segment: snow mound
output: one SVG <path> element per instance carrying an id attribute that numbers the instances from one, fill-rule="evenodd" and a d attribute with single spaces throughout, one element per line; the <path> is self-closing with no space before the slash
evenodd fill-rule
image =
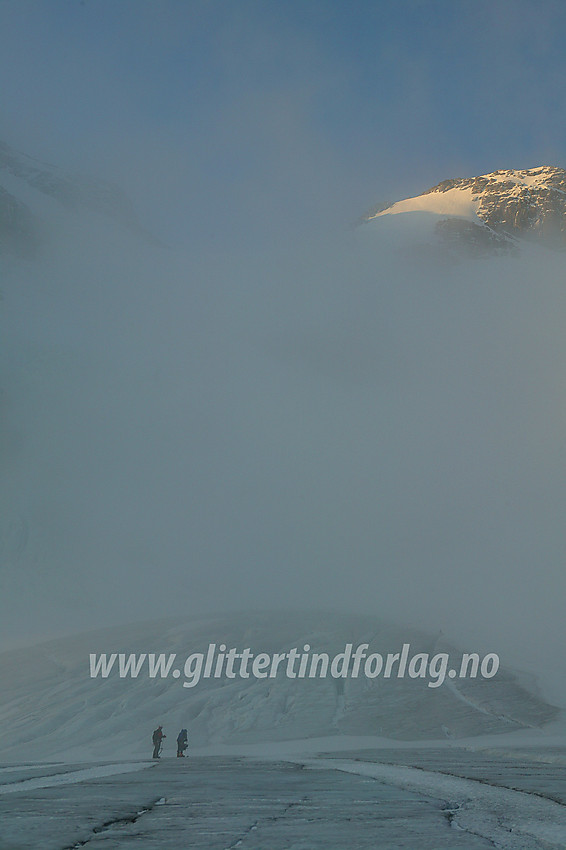
<path id="1" fill-rule="evenodd" d="M 153 728 L 162 723 L 167 734 L 166 749 L 174 752 L 174 741 L 179 728 L 189 728 L 189 747 L 216 744 L 238 744 L 345 735 L 373 735 L 402 740 L 450 739 L 536 728 L 553 719 L 558 711 L 525 688 L 511 672 L 501 670 L 491 679 L 446 680 L 442 686 L 430 689 L 426 679 L 405 677 L 287 678 L 284 668 L 273 678 L 202 678 L 195 687 L 185 688 L 181 677 L 149 678 L 145 667 L 136 678 L 120 678 L 115 671 L 106 678 L 90 678 L 89 653 L 176 653 L 176 667 L 183 669 L 184 659 L 192 653 L 205 652 L 211 643 L 271 654 L 309 645 L 314 652 L 327 652 L 331 657 L 343 651 L 346 644 L 369 644 L 368 653 L 398 653 L 404 643 L 410 644 L 411 654 L 451 652 L 451 661 L 461 654 L 434 635 L 387 624 L 375 618 L 333 614 L 272 612 L 261 614 L 230 614 L 191 622 L 175 619 L 84 634 L 0 655 L 0 675 L 5 684 L 0 711 L 0 722 L 11 734 L 1 754 L 6 760 L 51 758 L 82 759 L 148 756 Z"/>

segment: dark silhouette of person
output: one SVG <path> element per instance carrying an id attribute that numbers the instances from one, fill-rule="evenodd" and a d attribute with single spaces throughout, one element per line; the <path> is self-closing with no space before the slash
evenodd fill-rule
<path id="1" fill-rule="evenodd" d="M 153 733 L 152 737 L 152 741 L 154 746 L 153 753 L 153 758 L 159 758 L 160 748 L 161 750 L 162 740 L 167 736 L 163 733 L 163 729 L 160 724 Z"/>
<path id="2" fill-rule="evenodd" d="M 184 752 L 188 747 L 188 734 L 187 729 L 182 729 L 179 734 L 177 738 L 177 757 L 184 757 Z"/>

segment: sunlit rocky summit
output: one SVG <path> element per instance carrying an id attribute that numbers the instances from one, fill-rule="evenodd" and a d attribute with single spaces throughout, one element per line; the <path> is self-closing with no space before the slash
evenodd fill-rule
<path id="1" fill-rule="evenodd" d="M 500 170 L 478 177 L 446 179 L 419 195 L 371 211 L 364 219 L 369 223 L 387 217 L 409 214 L 425 214 L 433 218 L 434 240 L 443 248 L 471 253 L 506 253 L 516 251 L 523 240 L 528 240 L 556 249 L 566 249 L 566 170 L 551 166 L 541 166 L 523 170 Z"/>

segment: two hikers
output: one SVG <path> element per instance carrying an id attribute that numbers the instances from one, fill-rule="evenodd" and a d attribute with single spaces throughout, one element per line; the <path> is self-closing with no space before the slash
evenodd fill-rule
<path id="1" fill-rule="evenodd" d="M 153 758 L 155 759 L 159 758 L 163 740 L 166 736 L 163 732 L 163 728 L 160 724 L 152 734 L 153 752 Z M 185 757 L 184 753 L 188 746 L 188 733 L 186 728 L 182 728 L 177 737 L 177 757 Z"/>

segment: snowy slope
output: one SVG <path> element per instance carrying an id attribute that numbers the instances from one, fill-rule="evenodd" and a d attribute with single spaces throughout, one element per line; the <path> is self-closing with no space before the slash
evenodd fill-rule
<path id="1" fill-rule="evenodd" d="M 275 678 L 204 678 L 193 688 L 183 688 L 183 678 L 148 678 L 145 667 L 137 678 L 89 678 L 89 653 L 176 653 L 181 663 L 190 653 L 205 652 L 210 643 L 271 654 L 309 645 L 315 652 L 341 653 L 346 643 L 369 643 L 368 652 L 398 652 L 405 641 L 411 645 L 411 653 L 449 651 L 446 643 L 440 650 L 436 636 L 392 626 L 373 619 L 333 614 L 270 613 L 220 616 L 196 622 L 164 621 L 90 633 L 0 655 L 0 679 L 5 683 L 0 706 L 0 724 L 11 733 L 0 754 L 7 760 L 64 757 L 73 760 L 104 757 L 146 756 L 152 730 L 160 722 L 169 734 L 168 748 L 172 750 L 178 729 L 188 727 L 192 745 L 253 743 L 339 735 L 371 735 L 408 740 L 444 739 L 536 729 L 556 717 L 557 711 L 520 685 L 512 674 L 501 670 L 494 679 L 460 681 L 432 689 L 423 678 L 290 679 L 281 670 Z"/>
<path id="2" fill-rule="evenodd" d="M 463 188 L 456 187 L 442 192 L 431 192 L 397 202 L 387 209 L 368 216 L 367 221 L 389 215 L 396 215 L 411 212 L 426 212 L 444 216 L 456 216 L 473 220 L 478 220 L 477 212 L 479 204 L 479 198 L 474 195 L 471 187 Z"/>

